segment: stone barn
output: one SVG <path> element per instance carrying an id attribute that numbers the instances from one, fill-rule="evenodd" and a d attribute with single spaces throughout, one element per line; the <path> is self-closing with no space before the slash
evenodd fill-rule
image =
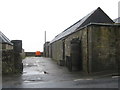
<path id="1" fill-rule="evenodd" d="M 120 17 L 117 18 L 113 20 L 115 23 L 120 23 Z"/>
<path id="2" fill-rule="evenodd" d="M 43 53 L 45 57 L 49 57 L 49 43 L 51 42 L 46 42 L 44 45 L 44 53 Z"/>
<path id="3" fill-rule="evenodd" d="M 21 56 L 22 52 L 22 41 L 20 40 L 12 40 L 12 43 L 1 31 L 0 33 L 0 54 L 1 56 L 0 57 L 2 61 L 0 66 L 2 69 L 2 74 L 6 74 L 17 73 L 21 73 L 23 69 L 22 58 Z"/>
<path id="4" fill-rule="evenodd" d="M 49 44 L 49 57 L 53 58 L 52 59 L 57 61 L 60 65 L 64 65 L 67 66 L 70 71 L 76 70 L 79 71 L 83 71 L 89 73 L 99 72 L 106 71 L 115 71 L 115 73 L 118 69 L 118 65 L 120 60 L 120 24 L 115 24 L 103 10 L 99 7 L 83 18 L 71 26 L 69 27 L 61 33 L 56 36 Z"/>

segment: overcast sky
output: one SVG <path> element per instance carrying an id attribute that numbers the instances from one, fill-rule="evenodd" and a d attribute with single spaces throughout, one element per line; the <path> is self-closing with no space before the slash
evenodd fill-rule
<path id="1" fill-rule="evenodd" d="M 22 40 L 23 42 L 23 47 L 25 50 L 26 51 L 35 51 L 40 50 L 38 51 L 43 51 L 44 37 L 44 31 L 48 32 L 47 33 L 47 41 L 51 41 L 55 36 L 70 26 L 85 16 L 92 11 L 100 7 L 108 14 L 111 19 L 114 19 L 118 17 L 118 1 L 120 0 L 0 0 L 0 31 L 1 31 L 11 40 Z"/>

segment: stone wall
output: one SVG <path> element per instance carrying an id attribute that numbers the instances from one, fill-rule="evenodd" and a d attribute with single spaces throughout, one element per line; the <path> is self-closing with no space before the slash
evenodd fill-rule
<path id="1" fill-rule="evenodd" d="M 89 37 L 90 37 L 88 41 L 89 41 L 89 66 L 90 64 L 89 68 L 90 72 L 97 72 L 106 71 L 111 70 L 109 71 L 114 71 L 118 70 L 118 62 L 120 61 L 119 54 L 120 56 L 120 51 L 117 50 L 120 50 L 120 38 L 119 40 L 120 34 L 120 27 L 118 28 L 117 26 L 111 25 L 93 25 L 92 27 L 91 25 L 91 30 L 89 30 Z"/>
<path id="2" fill-rule="evenodd" d="M 35 52 L 25 52 L 25 55 L 26 57 L 31 56 L 35 56 Z"/>
<path id="3" fill-rule="evenodd" d="M 2 50 L 2 73 L 4 74 L 9 73 L 11 73 L 15 72 L 14 61 L 14 54 L 13 50 Z"/>
<path id="4" fill-rule="evenodd" d="M 2 43 L 2 49 L 0 49 L 0 52 L 2 52 L 2 74 L 9 74 L 18 73 L 22 73 L 23 69 L 22 56 L 21 56 L 23 52 L 21 52 L 23 51 L 19 48 L 22 47 L 22 41 L 21 43 L 21 47 L 20 45 L 15 43 L 12 45 L 11 45 L 7 43 Z M 18 49 L 17 49 L 18 47 L 20 51 L 18 53 Z"/>
<path id="5" fill-rule="evenodd" d="M 22 49 L 22 53 L 20 53 L 21 58 L 24 59 L 26 57 L 25 54 L 24 49 Z"/>
<path id="6" fill-rule="evenodd" d="M 44 57 L 49 57 L 49 42 L 46 42 L 44 45 Z"/>
<path id="7" fill-rule="evenodd" d="M 52 44 L 49 44 L 49 57 L 52 58 Z"/>
<path id="8" fill-rule="evenodd" d="M 80 46 L 82 50 L 81 50 L 82 66 L 83 71 L 89 73 L 105 71 L 113 71 L 118 70 L 118 64 L 120 64 L 120 26 L 118 25 L 119 26 L 112 24 L 91 24 L 87 26 L 70 35 L 63 38 L 57 41 L 52 43 L 49 47 L 49 51 L 52 58 L 58 62 L 60 60 L 65 60 L 65 62 L 66 64 L 66 56 L 72 57 L 71 56 L 71 44 L 70 44 L 72 39 L 77 38 L 81 41 L 81 45 Z M 65 49 L 64 51 L 63 49 L 63 44 L 66 44 L 65 45 Z M 65 59 L 63 58 L 63 53 L 65 55 Z M 63 42 L 64 40 L 64 43 Z"/>
<path id="9" fill-rule="evenodd" d="M 52 52 L 52 58 L 53 59 L 57 61 L 58 62 L 61 60 L 63 60 L 63 54 L 64 54 L 66 55 L 64 55 L 65 57 L 65 58 L 64 61 L 65 59 L 64 63 L 66 63 L 66 56 L 70 56 L 71 51 L 70 50 L 70 44 L 71 40 L 75 38 L 80 38 L 78 39 L 82 41 L 82 47 L 81 45 L 82 50 L 81 54 L 82 54 L 83 65 L 83 69 L 86 73 L 88 68 L 87 65 L 87 61 L 88 63 L 87 59 L 88 61 L 87 56 L 87 28 L 83 28 L 83 29 L 77 32 L 72 34 L 67 37 L 64 38 L 66 39 L 62 39 L 55 42 L 50 45 L 52 46 L 48 46 L 53 48 L 52 49 L 52 51 L 51 50 L 51 48 L 49 48 L 49 52 L 51 52 Z M 65 50 L 64 50 L 63 49 L 63 44 L 65 44 Z M 64 40 L 65 43 L 63 43 Z M 65 53 L 62 52 L 65 51 L 63 52 Z"/>
<path id="10" fill-rule="evenodd" d="M 65 56 L 70 56 L 71 51 L 70 50 L 71 46 L 70 48 L 70 43 L 73 38 L 79 38 L 79 39 L 81 42 L 81 48 L 82 50 L 81 51 L 83 52 L 79 53 L 83 55 L 81 55 L 82 57 L 82 65 L 83 71 L 88 72 L 87 68 L 88 69 L 87 63 L 88 63 L 87 59 L 88 61 L 87 56 L 87 28 L 84 28 L 79 31 L 77 31 L 77 32 L 72 34 L 65 39 Z M 66 59 L 65 58 L 65 60 L 66 60 Z"/>
<path id="11" fill-rule="evenodd" d="M 3 43 L 2 44 L 2 49 L 5 50 L 3 49 L 8 50 L 14 49 L 13 48 L 13 46 L 9 44 Z"/>
<path id="12" fill-rule="evenodd" d="M 52 46 L 52 59 L 56 60 L 58 63 L 59 60 L 63 60 L 63 44 L 62 40 L 60 40 L 58 41 L 53 43 Z"/>

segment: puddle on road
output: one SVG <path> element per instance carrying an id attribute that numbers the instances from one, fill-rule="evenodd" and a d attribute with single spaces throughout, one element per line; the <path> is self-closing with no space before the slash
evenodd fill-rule
<path id="1" fill-rule="evenodd" d="M 32 71 L 26 72 L 28 71 L 23 71 L 23 75 L 30 75 L 43 74 L 48 74 L 48 72 L 44 71 L 39 72 L 41 71 Z"/>
<path id="2" fill-rule="evenodd" d="M 34 82 L 43 81 L 42 78 L 36 78 L 38 79 L 34 79 L 24 80 L 25 83 Z"/>
<path id="3" fill-rule="evenodd" d="M 30 81 L 23 81 L 26 83 L 32 82 Z"/>
<path id="4" fill-rule="evenodd" d="M 112 78 L 120 78 L 120 76 L 112 76 Z"/>
<path id="5" fill-rule="evenodd" d="M 91 78 L 87 78 L 85 79 L 76 79 L 73 81 L 77 81 L 86 80 L 94 80 Z"/>
<path id="6" fill-rule="evenodd" d="M 24 67 L 22 77 L 22 81 L 25 83 L 33 83 L 36 82 L 34 83 L 38 82 L 43 81 L 44 75 L 50 74 L 44 69 L 46 68 L 44 68 L 46 64 L 43 64 L 46 62 L 42 61 L 36 60 L 38 61 L 32 61 L 26 62 L 28 61 L 24 62 Z"/>
<path id="7" fill-rule="evenodd" d="M 25 64 L 24 67 L 29 67 L 38 66 L 36 64 Z"/>
<path id="8" fill-rule="evenodd" d="M 35 71 L 28 71 L 30 72 L 25 71 L 24 70 L 23 75 L 32 75 L 41 74 L 39 72 Z"/>

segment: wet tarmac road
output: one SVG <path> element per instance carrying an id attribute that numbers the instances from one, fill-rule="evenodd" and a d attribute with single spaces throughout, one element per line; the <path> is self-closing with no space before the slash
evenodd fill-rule
<path id="1" fill-rule="evenodd" d="M 19 75 L 15 75 L 3 76 L 3 88 L 118 88 L 118 78 L 120 77 L 105 77 L 99 78 L 96 76 L 89 76 L 85 74 L 82 72 L 69 72 L 66 67 L 61 66 L 57 65 L 55 61 L 51 60 L 50 58 L 38 57 L 28 57 L 24 59 L 23 62 L 24 67 L 23 74 Z"/>

